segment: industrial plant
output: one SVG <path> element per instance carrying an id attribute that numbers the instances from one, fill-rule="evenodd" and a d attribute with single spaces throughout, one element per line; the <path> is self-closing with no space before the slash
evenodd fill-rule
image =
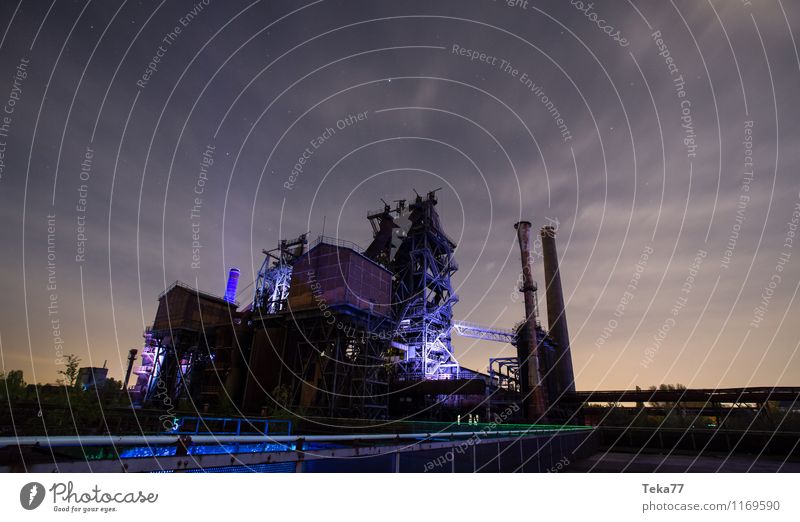
<path id="1" fill-rule="evenodd" d="M 347 240 L 322 236 L 311 239 L 308 233 L 279 241 L 275 248 L 263 250 L 264 260 L 252 284 L 238 291 L 239 269 L 231 268 L 223 297 L 176 281 L 159 296 L 155 319 L 146 332 L 139 367 L 133 367 L 136 353 L 130 354 L 128 371 L 137 377 L 130 391 L 134 404 L 144 408 L 186 403 L 199 412 L 225 410 L 251 416 L 290 414 L 324 418 L 453 420 L 461 417 L 488 420 L 513 405 L 516 420 L 527 422 L 575 422 L 571 399 L 575 389 L 566 316 L 557 256 L 555 227 L 540 228 L 546 287 L 548 330 L 541 325 L 531 254 L 533 224 L 523 221 L 513 225 L 519 242 L 525 314 L 516 327 L 504 329 L 458 321 L 452 279 L 458 268 L 456 243 L 446 233 L 437 211 L 437 190 L 421 195 L 367 213 L 373 239 L 365 249 Z M 451 341 L 455 335 L 515 346 L 517 357 L 489 357 L 485 371 L 463 367 Z"/>
<path id="2" fill-rule="evenodd" d="M 26 436 L 0 437 L 0 471 L 249 472 L 421 472 L 704 471 L 787 468 L 776 459 L 798 455 L 797 436 L 790 430 L 737 429 L 741 426 L 793 426 L 800 388 L 689 389 L 667 385 L 652 389 L 576 391 L 567 318 L 556 244 L 557 228 L 548 223 L 537 230 L 527 220 L 507 225 L 509 237 L 518 241 L 521 274 L 518 278 L 524 309 L 514 327 L 502 328 L 461 321 L 453 279 L 458 270 L 458 245 L 448 234 L 437 210 L 439 189 L 365 213 L 373 237 L 365 249 L 346 239 L 303 233 L 262 251 L 264 257 L 250 284 L 240 286 L 241 269 L 230 268 L 222 296 L 176 281 L 159 295 L 155 319 L 145 331 L 143 347 L 129 350 L 126 375 L 119 389 L 104 390 L 107 368 L 75 368 L 75 386 L 52 389 L 32 387 L 35 395 L 52 397 L 48 406 L 22 401 L 32 395 L 17 384 L 17 412 L 32 412 L 22 419 L 42 418 L 51 432 L 40 436 L 35 422 L 25 421 Z M 457 336 L 491 342 L 485 369 L 465 367 L 452 340 Z M 541 247 L 547 326 L 542 325 L 533 260 L 534 241 Z M 72 401 L 82 404 L 80 433 L 74 437 L 64 426 L 78 426 Z M 664 458 L 676 451 L 703 459 Z M 58 392 L 70 401 L 67 409 L 58 405 Z M 738 456 L 720 463 L 717 454 Z"/>

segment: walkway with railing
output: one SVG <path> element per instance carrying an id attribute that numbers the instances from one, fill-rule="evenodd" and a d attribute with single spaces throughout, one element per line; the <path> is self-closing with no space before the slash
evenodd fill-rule
<path id="1" fill-rule="evenodd" d="M 341 247 L 348 248 L 360 254 L 364 253 L 365 249 L 359 245 L 351 241 L 340 239 L 335 237 L 319 235 L 308 247 L 308 251 L 320 244 L 324 244 Z"/>
<path id="2" fill-rule="evenodd" d="M 22 455 L 22 462 L 0 463 L 0 472 L 254 472 L 282 471 L 305 472 L 535 472 L 560 471 L 569 464 L 594 454 L 597 448 L 593 428 L 569 426 L 547 427 L 532 425 L 505 426 L 500 430 L 496 424 L 458 426 L 462 431 L 416 433 L 312 435 L 179 435 L 56 437 L 16 437 L 0 438 L 0 448 L 16 446 L 15 455 Z M 55 461 L 43 457 L 54 455 Z"/>

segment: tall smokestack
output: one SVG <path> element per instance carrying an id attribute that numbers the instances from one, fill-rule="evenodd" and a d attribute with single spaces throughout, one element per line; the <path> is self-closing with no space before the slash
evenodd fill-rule
<path id="1" fill-rule="evenodd" d="M 533 422 L 545 414 L 547 408 L 544 389 L 541 385 L 539 367 L 538 346 L 536 332 L 536 287 L 533 280 L 531 268 L 530 239 L 531 222 L 522 221 L 515 224 L 517 232 L 521 255 L 522 271 L 522 285 L 520 289 L 524 296 L 525 308 L 525 324 L 517 345 L 521 384 L 521 390 L 525 396 L 524 400 L 527 418 Z"/>
<path id="2" fill-rule="evenodd" d="M 558 345 L 556 354 L 555 373 L 557 377 L 557 388 L 560 395 L 565 392 L 575 392 L 575 386 L 565 308 L 555 239 L 556 232 L 554 227 L 548 225 L 541 228 L 542 252 L 546 283 L 546 296 L 548 320 L 550 336 Z"/>
<path id="3" fill-rule="evenodd" d="M 136 358 L 138 351 L 137 349 L 129 349 L 128 363 L 127 368 L 123 385 L 123 391 L 127 390 L 130 377 L 132 370 L 133 364 Z"/>
<path id="4" fill-rule="evenodd" d="M 234 303 L 236 299 L 236 295 L 238 283 L 240 272 L 238 268 L 231 268 L 229 273 L 224 300 L 230 303 Z"/>

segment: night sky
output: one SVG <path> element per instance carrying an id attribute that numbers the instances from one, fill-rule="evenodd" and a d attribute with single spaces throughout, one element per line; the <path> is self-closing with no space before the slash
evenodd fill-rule
<path id="1" fill-rule="evenodd" d="M 241 268 L 240 301 L 247 304 L 264 249 L 305 232 L 335 236 L 367 246 L 372 238 L 366 211 L 440 187 L 438 208 L 448 234 L 457 241 L 457 319 L 511 328 L 524 314 L 516 282 L 521 267 L 513 223 L 525 218 L 538 227 L 556 222 L 577 389 L 618 389 L 678 382 L 691 387 L 800 385 L 799 339 L 800 233 L 799 61 L 795 33 L 800 29 L 800 5 L 790 1 L 502 1 L 498 0 L 173 2 L 6 0 L 0 3 L 0 239 L 1 369 L 23 369 L 28 382 L 54 382 L 60 353 L 76 353 L 87 366 L 108 363 L 112 377 L 121 378 L 129 348 L 140 348 L 144 328 L 153 321 L 159 293 L 176 279 L 222 295 L 229 266 Z M 461 364 L 484 372 L 489 356 L 512 355 L 511 346 L 453 338 Z M 543 269 L 537 255 L 533 272 L 543 288 Z M 309 148 L 301 173 L 294 167 Z"/>

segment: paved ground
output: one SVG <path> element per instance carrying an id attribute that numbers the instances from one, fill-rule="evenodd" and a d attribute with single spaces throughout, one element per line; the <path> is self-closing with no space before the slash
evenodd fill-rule
<path id="1" fill-rule="evenodd" d="M 756 456 L 738 455 L 727 457 L 723 455 L 705 455 L 701 457 L 674 454 L 669 456 L 659 454 L 611 453 L 600 452 L 588 458 L 570 465 L 566 471 L 571 472 L 702 472 L 800 472 L 800 462 L 794 461 L 783 462 L 783 459 L 772 457 L 762 457 L 756 460 Z"/>

